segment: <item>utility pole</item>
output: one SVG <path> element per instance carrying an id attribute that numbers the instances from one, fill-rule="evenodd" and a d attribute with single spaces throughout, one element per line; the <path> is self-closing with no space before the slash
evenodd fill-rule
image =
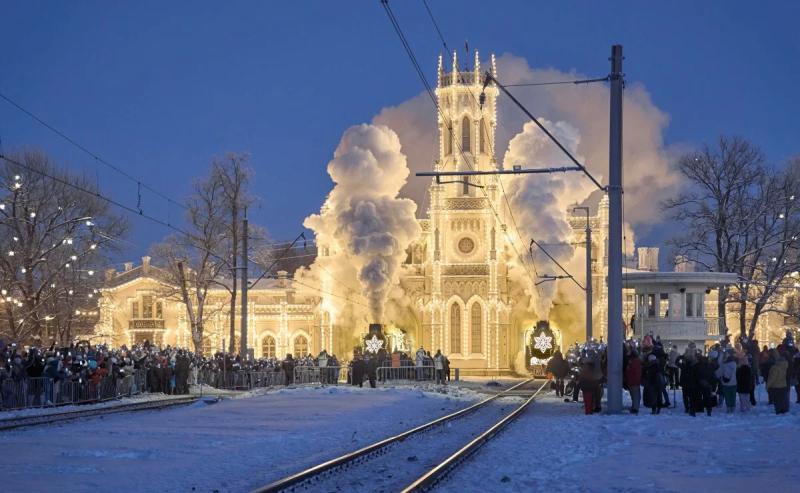
<path id="1" fill-rule="evenodd" d="M 242 223 L 242 262 L 241 273 L 241 317 L 240 340 L 240 355 L 243 360 L 248 360 L 248 266 L 248 237 L 249 233 L 248 228 L 247 210 L 245 207 L 244 216 Z"/>
<path id="2" fill-rule="evenodd" d="M 592 331 L 593 297 L 592 274 L 592 232 L 591 228 L 589 207 L 583 206 L 575 207 L 572 211 L 583 210 L 586 212 L 586 225 L 585 229 L 586 253 L 586 275 L 585 282 L 586 304 L 586 342 L 592 339 Z"/>
<path id="3" fill-rule="evenodd" d="M 622 412 L 622 347 L 623 343 L 622 322 L 622 194 L 623 88 L 624 83 L 622 70 L 623 50 L 622 45 L 613 45 L 611 54 L 610 95 L 609 182 L 608 188 L 609 204 L 608 259 L 608 294 L 607 325 L 608 329 L 607 364 L 608 381 L 607 392 L 607 413 L 618 414 Z"/>

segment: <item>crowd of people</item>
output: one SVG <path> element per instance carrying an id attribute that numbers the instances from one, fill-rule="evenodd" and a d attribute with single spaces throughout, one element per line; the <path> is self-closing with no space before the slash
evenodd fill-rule
<path id="1" fill-rule="evenodd" d="M 766 389 L 767 404 L 773 406 L 776 415 L 789 412 L 791 389 L 795 388 L 796 402 L 800 405 L 800 354 L 790 333 L 776 348 L 760 347 L 755 339 L 740 338 L 733 344 L 728 337 L 704 351 L 691 342 L 681 353 L 675 345 L 666 348 L 659 337 L 647 336 L 640 341 L 632 339 L 625 341 L 623 355 L 623 386 L 630 396 L 631 403 L 630 412 L 637 415 L 642 406 L 650 409 L 651 414 L 659 414 L 661 409 L 678 404 L 670 401 L 670 392 L 679 390 L 684 412 L 692 416 L 704 412 L 710 416 L 717 407 L 724 408 L 727 413 L 748 412 L 757 404 L 756 392 L 760 384 Z M 602 344 L 591 341 L 581 347 L 577 344 L 569 348 L 566 359 L 558 350 L 548 363 L 547 370 L 553 377 L 553 386 L 557 395 L 565 395 L 565 379 L 572 376 L 571 393 L 574 402 L 582 392 L 585 414 L 591 414 L 601 411 L 601 401 L 607 376 L 606 347 Z"/>
<path id="2" fill-rule="evenodd" d="M 112 348 L 103 344 L 93 345 L 87 343 L 58 347 L 53 344 L 48 348 L 26 347 L 0 342 L 0 386 L 9 399 L 0 402 L 7 408 L 14 407 L 10 402 L 13 393 L 28 392 L 34 381 L 47 381 L 60 385 L 67 382 L 83 385 L 92 391 L 103 383 L 112 385 L 127 378 L 133 386 L 131 394 L 143 391 L 170 394 L 188 394 L 192 385 L 202 384 L 228 388 L 318 382 L 325 384 L 337 384 L 345 367 L 346 381 L 353 385 L 362 386 L 366 381 L 374 388 L 377 381 L 398 378 L 435 381 L 444 385 L 450 378 L 450 362 L 440 350 L 434 355 L 422 348 L 411 354 L 400 351 L 389 353 L 382 349 L 375 354 L 357 351 L 350 361 L 340 362 L 336 355 L 323 350 L 317 356 L 306 354 L 295 357 L 288 353 L 284 359 L 271 357 L 247 359 L 221 351 L 207 358 L 184 348 L 162 347 L 146 342 L 128 347 Z M 404 369 L 403 376 L 393 375 L 391 369 Z"/>

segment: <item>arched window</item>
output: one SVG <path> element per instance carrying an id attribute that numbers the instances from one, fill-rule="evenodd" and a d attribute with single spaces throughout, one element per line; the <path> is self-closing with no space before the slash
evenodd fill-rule
<path id="1" fill-rule="evenodd" d="M 304 357 L 308 355 L 308 341 L 305 336 L 300 335 L 295 338 L 294 343 L 294 357 L 297 358 Z"/>
<path id="2" fill-rule="evenodd" d="M 479 147 L 480 153 L 486 153 L 486 142 L 487 134 L 485 122 L 484 117 L 480 121 L 480 128 Z"/>
<path id="3" fill-rule="evenodd" d="M 481 353 L 482 345 L 482 309 L 479 303 L 475 302 L 472 306 L 471 311 L 471 353 L 476 354 Z"/>
<path id="4" fill-rule="evenodd" d="M 444 153 L 446 157 L 452 154 L 453 141 L 452 122 L 450 127 L 445 127 L 443 131 L 444 145 Z"/>
<path id="5" fill-rule="evenodd" d="M 462 127 L 461 125 L 462 135 L 462 150 L 465 152 L 471 152 L 471 131 L 470 127 L 471 123 L 469 117 L 465 116 L 462 121 Z"/>
<path id="6" fill-rule="evenodd" d="M 461 308 L 456 302 L 451 306 L 450 321 L 450 353 L 461 353 Z"/>
<path id="7" fill-rule="evenodd" d="M 267 335 L 262 341 L 262 357 L 269 358 L 276 358 L 276 342 L 273 336 Z"/>

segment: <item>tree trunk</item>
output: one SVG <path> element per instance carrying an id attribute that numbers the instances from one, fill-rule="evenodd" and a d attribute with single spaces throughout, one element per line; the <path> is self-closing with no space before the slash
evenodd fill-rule
<path id="1" fill-rule="evenodd" d="M 740 336 L 744 337 L 747 333 L 746 328 L 747 323 L 746 320 L 746 313 L 747 305 L 746 301 L 739 301 L 739 314 Z"/>
<path id="2" fill-rule="evenodd" d="M 726 303 L 728 296 L 728 289 L 724 287 L 720 287 L 718 291 L 718 320 L 720 335 L 724 335 L 727 334 L 726 309 Z"/>
<path id="3" fill-rule="evenodd" d="M 236 203 L 236 197 L 231 205 L 231 233 L 232 237 L 231 250 L 232 267 L 231 272 L 232 282 L 232 286 L 230 302 L 230 335 L 229 352 L 232 354 L 236 352 L 235 344 L 236 328 L 236 307 L 237 285 L 238 270 L 237 269 L 238 245 L 238 206 Z"/>

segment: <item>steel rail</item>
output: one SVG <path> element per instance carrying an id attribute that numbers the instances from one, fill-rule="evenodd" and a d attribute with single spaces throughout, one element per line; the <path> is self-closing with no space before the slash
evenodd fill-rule
<path id="1" fill-rule="evenodd" d="M 195 396 L 188 396 L 184 398 L 168 399 L 141 402 L 121 405 L 58 413 L 27 416 L 16 418 L 9 418 L 0 420 L 0 431 L 8 430 L 17 428 L 51 424 L 66 421 L 89 417 L 102 416 L 119 413 L 158 409 L 194 403 L 199 399 Z"/>
<path id="2" fill-rule="evenodd" d="M 403 493 L 427 491 L 434 487 L 437 483 L 443 479 L 451 472 L 462 462 L 474 453 L 506 426 L 520 415 L 530 403 L 532 403 L 539 393 L 550 381 L 549 378 L 541 387 L 522 404 L 509 414 L 495 424 L 490 428 L 467 444 L 442 462 L 402 490 Z"/>
<path id="3" fill-rule="evenodd" d="M 309 468 L 281 479 L 252 491 L 252 493 L 270 493 L 288 490 L 304 482 L 312 479 L 331 470 L 351 463 L 361 458 L 377 452 L 388 446 L 402 441 L 411 436 L 456 418 L 461 417 L 498 398 L 506 396 L 506 392 L 510 392 L 534 380 L 532 377 L 505 390 L 460 410 L 444 416 L 401 433 L 387 438 Z"/>

